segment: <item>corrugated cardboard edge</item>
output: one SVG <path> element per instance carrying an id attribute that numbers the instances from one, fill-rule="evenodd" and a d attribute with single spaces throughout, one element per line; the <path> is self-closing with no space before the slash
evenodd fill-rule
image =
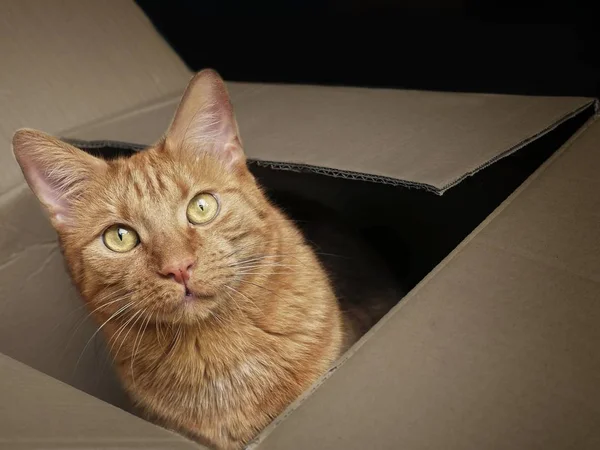
<path id="1" fill-rule="evenodd" d="M 562 146 L 529 177 L 497 208 L 482 222 L 444 259 L 374 326 L 339 359 L 329 370 L 316 381 L 310 389 L 306 391 L 291 404 L 247 446 L 245 450 L 252 450 L 260 448 L 261 442 L 281 423 L 289 416 L 329 378 L 355 354 L 376 333 L 396 314 L 410 301 L 414 298 L 419 291 L 425 286 L 455 258 L 490 222 L 510 205 L 535 180 L 544 172 L 563 154 L 599 119 L 599 105 L 598 100 L 594 101 L 595 114 Z M 545 132 L 549 132 L 553 128 L 549 128 Z M 576 112 L 569 116 L 575 116 Z M 569 118 L 565 117 L 563 121 Z M 536 138 L 542 135 L 538 134 Z"/>
<path id="2" fill-rule="evenodd" d="M 493 158 L 476 168 L 468 172 L 454 181 L 448 184 L 438 191 L 440 196 L 449 189 L 455 186 L 470 176 L 474 175 L 481 170 L 514 153 L 536 140 L 552 131 L 565 122 L 581 113 L 591 106 L 593 106 L 595 117 L 598 113 L 600 104 L 598 99 L 594 99 L 572 112 L 566 115 L 540 132 L 522 141 L 518 144 Z"/>
<path id="3" fill-rule="evenodd" d="M 407 188 L 424 190 L 440 196 L 453 187 L 482 170 L 522 149 L 531 143 L 551 132 L 564 123 L 582 113 L 592 105 L 597 115 L 600 105 L 598 99 L 591 99 L 590 101 L 560 118 L 541 131 L 520 141 L 517 145 L 511 147 L 477 167 L 468 171 L 458 178 L 442 188 L 438 188 L 429 184 L 410 181 L 384 176 L 299 163 L 260 160 L 249 158 L 247 163 L 282 171 L 290 171 L 300 173 L 313 173 L 338 178 L 376 183 Z M 143 150 L 147 145 L 110 140 L 96 140 L 88 141 L 63 137 L 62 140 L 80 148 L 95 149 L 106 147 L 136 151 Z"/>

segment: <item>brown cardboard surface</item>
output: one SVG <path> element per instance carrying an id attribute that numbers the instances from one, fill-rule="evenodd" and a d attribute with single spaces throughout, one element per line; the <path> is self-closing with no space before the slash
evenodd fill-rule
<path id="1" fill-rule="evenodd" d="M 10 141 L 16 128 L 33 127 L 52 133 L 101 119 L 176 93 L 183 89 L 191 75 L 183 63 L 158 34 L 140 9 L 130 0 L 95 1 L 67 0 L 8 0 L 2 2 L 0 17 L 0 55 L 2 62 L 0 77 L 0 195 L 21 182 L 22 177 L 10 149 Z"/>
<path id="2" fill-rule="evenodd" d="M 5 356 L 0 354 L 0 444 L 0 449 L 7 450 L 32 449 L 157 449 L 198 449 L 202 448 L 176 434 L 148 423 L 121 410 L 63 384 Z"/>
<path id="3" fill-rule="evenodd" d="M 269 85 L 238 83 L 228 83 L 246 150 L 250 158 L 271 163 L 275 168 L 297 170 L 305 166 L 312 166 L 329 175 L 368 179 L 394 184 L 414 184 L 440 193 L 500 157 L 505 156 L 592 103 L 592 99 L 563 97 L 559 98 L 409 91 L 333 87 Z M 149 145 L 153 143 L 167 127 L 177 104 L 178 97 L 142 111 L 66 132 L 65 137 L 93 140 L 110 139 Z"/>
<path id="4" fill-rule="evenodd" d="M 0 55 L 4 64 L 0 76 L 0 235 L 0 351 L 77 387 L 118 405 L 124 404 L 117 383 L 111 376 L 110 361 L 103 357 L 100 341 L 94 337 L 84 353 L 83 348 L 93 335 L 95 326 L 86 316 L 65 272 L 62 258 L 56 244 L 56 236 L 25 183 L 12 154 L 10 142 L 15 129 L 23 126 L 34 127 L 58 134 L 60 130 L 95 121 L 134 109 L 143 109 L 147 103 L 159 103 L 164 96 L 171 99 L 185 86 L 190 76 L 189 71 L 154 29 L 143 13 L 133 2 L 122 0 L 108 2 L 23 0 L 3 2 L 0 17 Z"/>
<path id="5" fill-rule="evenodd" d="M 253 445 L 261 449 L 392 449 L 595 449 L 600 441 L 600 355 L 596 349 L 600 338 L 600 258 L 600 216 L 597 209 L 600 190 L 600 121 L 596 120 L 541 168 L 374 329 L 356 350 L 312 395 L 298 402 L 293 413 L 274 425 Z"/>

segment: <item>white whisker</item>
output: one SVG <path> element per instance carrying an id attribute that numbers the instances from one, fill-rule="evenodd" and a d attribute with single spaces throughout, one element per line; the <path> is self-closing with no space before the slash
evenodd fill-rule
<path id="1" fill-rule="evenodd" d="M 256 309 L 258 311 L 262 313 L 262 312 L 255 302 L 246 295 L 242 293 L 236 289 L 230 286 L 226 285 L 224 287 L 236 293 L 244 298 L 250 302 Z"/>
<path id="2" fill-rule="evenodd" d="M 148 314 L 146 319 L 142 323 L 139 330 L 138 329 L 138 334 L 134 343 L 133 352 L 130 365 L 131 375 L 133 384 L 135 387 L 134 366 L 135 357 L 138 351 L 144 336 L 144 334 L 149 323 L 151 318 L 151 314 Z M 137 340 L 139 336 L 139 341 Z M 135 345 L 137 341 L 137 346 Z"/>
<path id="3" fill-rule="evenodd" d="M 119 315 L 133 305 L 133 301 L 120 308 L 114 313 L 103 323 L 100 326 L 93 334 L 87 342 L 82 351 L 76 363 L 74 371 L 76 369 L 87 348 L 94 338 L 106 324 L 108 324 L 111 320 Z"/>
<path id="4" fill-rule="evenodd" d="M 130 319 L 125 323 L 123 328 L 122 331 L 124 331 L 124 327 L 125 327 L 135 319 L 135 321 L 129 328 L 127 332 L 123 337 L 119 346 L 113 357 L 113 363 L 115 362 L 117 357 L 127 338 L 127 337 L 133 328 L 133 327 L 143 312 L 145 310 L 141 309 L 140 309 L 132 315 Z M 113 347 L 116 343 L 116 338 L 113 344 L 113 345 Z M 112 351 L 112 346 L 111 349 Z"/>

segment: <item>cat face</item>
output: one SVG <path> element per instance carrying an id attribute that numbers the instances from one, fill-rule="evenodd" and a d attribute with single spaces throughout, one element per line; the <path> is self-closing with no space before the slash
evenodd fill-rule
<path id="1" fill-rule="evenodd" d="M 212 70 L 199 73 L 190 83 L 168 132 L 160 143 L 131 157 L 110 161 L 100 160 L 45 134 L 31 130 L 18 130 L 13 140 L 14 152 L 29 184 L 49 213 L 53 224 L 59 234 L 65 257 L 73 278 L 84 298 L 103 313 L 164 322 L 190 322 L 207 317 L 217 311 L 240 307 L 245 300 L 240 291 L 252 273 L 253 262 L 268 255 L 270 243 L 267 235 L 270 206 L 247 168 L 231 107 L 222 81 Z"/>
<path id="2" fill-rule="evenodd" d="M 208 314 L 221 303 L 244 301 L 236 293 L 244 280 L 242 266 L 244 261 L 258 258 L 266 252 L 265 219 L 267 204 L 248 173 L 233 174 L 223 169 L 219 161 L 209 155 L 186 159 L 162 147 L 142 152 L 130 158 L 115 162 L 72 210 L 76 225 L 63 234 L 63 243 L 70 263 L 79 268 L 80 285 L 85 297 L 93 299 L 113 293 L 127 292 L 128 300 L 135 304 L 130 310 L 146 310 L 145 314 L 153 314 L 165 320 L 188 320 Z M 119 301 L 114 306 L 123 306 Z"/>

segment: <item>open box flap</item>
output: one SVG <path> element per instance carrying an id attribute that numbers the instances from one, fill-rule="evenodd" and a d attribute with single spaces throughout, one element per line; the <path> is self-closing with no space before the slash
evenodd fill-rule
<path id="1" fill-rule="evenodd" d="M 407 449 L 594 449 L 600 446 L 600 354 L 597 347 L 600 337 L 600 121 L 596 118 L 534 174 L 369 333 L 315 392 L 299 400 L 252 445 L 262 450 L 311 448 L 330 449 L 400 448 Z"/>
<path id="2" fill-rule="evenodd" d="M 542 97 L 431 92 L 356 88 L 228 83 L 248 156 L 259 163 L 283 170 L 310 170 L 329 175 L 423 188 L 439 194 L 496 160 L 517 150 L 592 104 L 593 99 L 566 97 Z M 88 140 L 113 140 L 148 145 L 156 141 L 168 126 L 179 99 L 174 98 L 145 109 L 90 126 L 67 131 L 63 136 Z"/>
<path id="3" fill-rule="evenodd" d="M 101 2 L 83 2 L 79 0 L 63 0 L 59 3 L 29 0 L 2 3 L 0 34 L 0 54 L 3 60 L 0 77 L 0 195 L 22 182 L 22 176 L 11 152 L 11 138 L 16 129 L 22 127 L 36 128 L 52 134 L 99 120 L 179 92 L 191 76 L 190 71 L 154 28 L 141 9 L 133 1 Z"/>
<path id="4" fill-rule="evenodd" d="M 174 433 L 154 425 L 47 376 L 10 358 L 0 354 L 0 441 L 0 448 L 9 450 L 44 449 L 146 449 L 200 450 L 204 448 Z"/>

